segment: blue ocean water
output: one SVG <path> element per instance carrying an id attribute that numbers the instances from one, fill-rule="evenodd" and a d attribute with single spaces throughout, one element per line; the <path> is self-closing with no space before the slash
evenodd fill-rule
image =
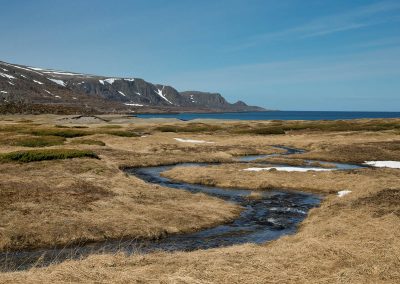
<path id="1" fill-rule="evenodd" d="M 247 112 L 233 113 L 229 112 L 223 113 L 185 113 L 163 114 L 138 114 L 137 117 L 144 118 L 174 118 L 187 121 L 187 120 L 200 119 L 213 119 L 236 120 L 338 120 L 349 119 L 372 118 L 400 118 L 400 112 L 353 112 L 331 111 L 266 111 L 264 112 Z"/>

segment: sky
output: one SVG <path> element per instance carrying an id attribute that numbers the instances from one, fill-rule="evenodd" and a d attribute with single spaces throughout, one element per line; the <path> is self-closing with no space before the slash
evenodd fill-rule
<path id="1" fill-rule="evenodd" d="M 19 64 L 109 76 L 142 78 L 150 82 L 171 85 L 180 91 L 193 90 L 219 92 L 230 102 L 240 100 L 270 109 L 295 110 L 400 111 L 400 0 L 369 1 L 365 0 L 206 0 L 199 1 L 181 0 L 34 0 L 0 0 L 0 60 Z"/>

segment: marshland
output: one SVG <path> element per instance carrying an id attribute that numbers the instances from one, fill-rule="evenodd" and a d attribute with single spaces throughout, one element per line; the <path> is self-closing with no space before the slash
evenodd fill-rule
<path id="1" fill-rule="evenodd" d="M 366 161 L 400 161 L 400 119 L 366 119 L 339 121 L 222 121 L 204 120 L 184 122 L 172 119 L 155 120 L 119 115 L 105 115 L 85 117 L 53 115 L 5 115 L 0 117 L 0 245 L 1 265 L 0 282 L 98 282 L 235 283 L 251 283 L 348 282 L 393 283 L 400 279 L 400 205 L 399 168 L 367 166 Z M 242 228 L 244 216 L 249 216 L 259 232 L 268 232 L 268 238 L 241 238 L 249 226 Z M 222 242 L 220 228 L 240 228 L 236 231 L 228 230 L 229 242 Z M 215 232 L 208 245 L 198 246 L 191 244 L 201 242 L 209 232 Z M 293 209 L 303 210 L 301 217 L 287 214 Z M 87 253 L 78 253 L 84 247 L 96 248 Z M 174 246 L 153 245 L 165 243 L 172 238 Z M 119 244 L 108 250 L 102 244 Z M 310 203 L 300 201 L 308 198 L 315 200 Z M 16 259 L 12 257 L 18 254 L 27 257 Z M 258 214 L 246 214 L 255 208 Z"/>

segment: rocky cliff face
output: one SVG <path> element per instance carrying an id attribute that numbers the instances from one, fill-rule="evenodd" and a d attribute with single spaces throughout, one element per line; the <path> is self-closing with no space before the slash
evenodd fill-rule
<path id="1" fill-rule="evenodd" d="M 147 111 L 156 109 L 167 111 L 260 111 L 265 109 L 249 106 L 242 102 L 231 104 L 224 99 L 220 94 L 194 91 L 178 92 L 174 87 L 151 83 L 139 78 L 114 78 L 37 68 L 0 62 L 0 103 L 21 101 L 30 103 L 78 105 L 100 109 L 107 111 Z"/>

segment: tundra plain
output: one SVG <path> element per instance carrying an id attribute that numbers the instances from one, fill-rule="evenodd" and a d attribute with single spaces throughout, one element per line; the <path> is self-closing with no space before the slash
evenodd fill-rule
<path id="1" fill-rule="evenodd" d="M 0 252 L 62 246 L 70 246 L 110 239 L 161 238 L 166 235 L 196 231 L 231 221 L 240 214 L 242 208 L 213 197 L 148 184 L 123 172 L 124 168 L 174 164 L 182 162 L 220 162 L 208 167 L 177 167 L 163 174 L 173 179 L 192 183 L 249 189 L 254 192 L 276 189 L 310 192 L 324 196 L 320 206 L 311 210 L 294 235 L 287 236 L 261 245 L 249 244 L 188 252 L 160 252 L 145 254 L 102 254 L 22 271 L 3 270 L 0 276 L 0 283 L 69 283 L 73 282 L 124 283 L 398 283 L 400 279 L 400 169 L 366 167 L 349 171 L 299 172 L 264 171 L 258 172 L 242 171 L 249 166 L 259 167 L 258 160 L 244 166 L 234 158 L 241 155 L 282 153 L 273 145 L 282 145 L 306 150 L 303 154 L 264 158 L 262 166 L 279 164 L 302 165 L 308 160 L 360 164 L 366 161 L 400 161 L 400 119 L 372 119 L 341 121 L 206 121 L 184 122 L 172 120 L 147 120 L 126 116 L 101 116 L 9 115 L 0 117 Z M 337 193 L 349 189 L 349 194 L 339 197 Z"/>

